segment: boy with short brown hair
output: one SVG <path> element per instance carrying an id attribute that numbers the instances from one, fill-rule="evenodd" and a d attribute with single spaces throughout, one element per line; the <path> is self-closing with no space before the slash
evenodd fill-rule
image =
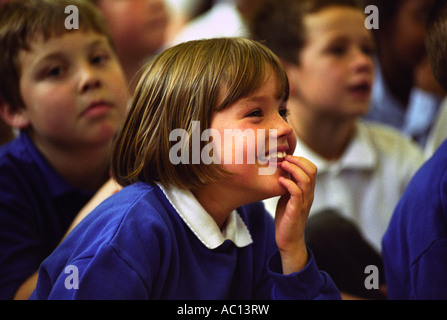
<path id="1" fill-rule="evenodd" d="M 124 115 L 128 98 L 127 86 L 105 23 L 101 15 L 93 5 L 83 0 L 15 0 L 4 5 L 0 11 L 0 102 L 0 114 L 8 124 L 20 130 L 20 136 L 0 149 L 0 299 L 27 298 L 35 283 L 35 275 L 40 264 L 56 247 L 79 211 L 109 178 L 109 160 L 111 149 L 111 142 Z M 67 29 L 64 24 L 68 16 L 64 9 L 74 4 L 78 11 L 79 29 Z"/>

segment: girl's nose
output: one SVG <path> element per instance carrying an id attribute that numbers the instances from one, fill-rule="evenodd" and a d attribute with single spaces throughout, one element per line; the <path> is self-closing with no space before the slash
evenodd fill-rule
<path id="1" fill-rule="evenodd" d="M 277 146 L 288 146 L 288 153 L 292 155 L 296 147 L 297 139 L 295 133 L 292 126 L 282 117 L 278 116 L 278 120 L 272 128 L 276 130 L 270 130 L 269 141 L 269 146 L 271 146 L 270 138 L 274 140 Z"/>
<path id="2" fill-rule="evenodd" d="M 272 129 L 277 129 L 275 130 L 271 130 L 271 131 L 273 135 L 276 130 L 276 134 L 275 138 L 279 140 L 279 139 L 283 138 L 286 139 L 290 136 L 294 134 L 293 128 L 291 126 L 284 118 L 279 115 L 276 119 L 275 123 L 272 127 Z"/>

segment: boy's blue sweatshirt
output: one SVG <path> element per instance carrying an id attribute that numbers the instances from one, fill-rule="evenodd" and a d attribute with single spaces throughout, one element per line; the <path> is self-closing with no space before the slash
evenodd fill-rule
<path id="1" fill-rule="evenodd" d="M 0 148 L 0 300 L 12 299 L 19 288 L 28 278 L 36 272 L 43 261 L 58 245 L 75 217 L 91 198 L 95 192 L 81 189 L 72 185 L 59 175 L 34 144 L 26 132 L 22 132 L 16 139 Z"/>

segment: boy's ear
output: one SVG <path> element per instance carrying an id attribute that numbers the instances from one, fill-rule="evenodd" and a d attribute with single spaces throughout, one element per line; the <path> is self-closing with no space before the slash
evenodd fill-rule
<path id="1" fill-rule="evenodd" d="M 297 70 L 298 66 L 295 64 L 287 61 L 283 59 L 280 59 L 283 66 L 287 74 L 289 82 L 289 88 L 290 96 L 295 96 L 297 93 L 297 81 L 299 81 L 298 77 L 297 76 Z"/>
<path id="2" fill-rule="evenodd" d="M 27 116 L 24 108 L 15 109 L 11 107 L 11 105 L 0 98 L 0 115 L 7 124 L 13 128 L 22 129 L 26 128 L 29 124 L 30 123 Z"/>

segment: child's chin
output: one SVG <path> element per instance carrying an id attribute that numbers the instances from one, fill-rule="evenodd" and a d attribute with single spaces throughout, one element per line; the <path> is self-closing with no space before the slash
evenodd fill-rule
<path id="1" fill-rule="evenodd" d="M 287 189 L 285 187 L 281 186 L 281 189 L 278 195 L 276 196 L 282 196 L 288 193 Z"/>
<path id="2" fill-rule="evenodd" d="M 273 175 L 272 175 L 267 184 L 270 185 L 269 190 L 272 195 L 269 197 L 281 196 L 287 193 L 288 192 L 286 188 L 279 182 L 279 178 L 282 177 L 287 178 L 285 179 L 290 179 L 290 175 L 282 170 Z"/>
<path id="3" fill-rule="evenodd" d="M 270 198 L 280 196 L 287 194 L 287 189 L 280 184 L 278 182 L 278 185 L 273 188 L 272 187 L 269 191 L 269 193 L 267 196 L 267 198 Z"/>

